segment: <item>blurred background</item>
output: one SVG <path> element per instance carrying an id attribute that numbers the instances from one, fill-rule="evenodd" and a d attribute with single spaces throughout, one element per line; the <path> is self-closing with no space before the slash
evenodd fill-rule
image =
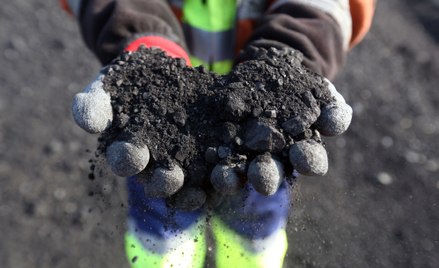
<path id="1" fill-rule="evenodd" d="M 349 131 L 340 137 L 326 139 L 331 171 L 323 178 L 299 178 L 300 196 L 293 205 L 288 230 L 290 244 L 285 267 L 439 267 L 439 45 L 439 0 L 379 0 L 372 29 L 363 42 L 349 53 L 346 67 L 334 83 L 354 109 L 354 119 Z M 105 173 L 91 181 L 88 176 L 97 144 L 97 136 L 89 135 L 75 125 L 71 113 L 71 102 L 75 93 L 81 91 L 102 67 L 83 43 L 76 22 L 63 12 L 56 1 L 32 0 L 3 1 L 0 11 L 0 267 L 128 267 L 124 252 L 124 219 L 126 211 L 126 197 L 124 180 Z M 206 267 L 214 267 L 210 252 Z"/>

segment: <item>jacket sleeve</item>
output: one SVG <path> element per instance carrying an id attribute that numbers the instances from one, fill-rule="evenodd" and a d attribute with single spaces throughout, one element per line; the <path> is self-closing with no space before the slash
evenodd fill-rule
<path id="1" fill-rule="evenodd" d="M 69 0 L 65 0 L 67 5 L 78 20 L 83 38 L 88 48 L 92 50 L 101 62 L 102 64 L 107 65 L 112 60 L 131 43 L 136 40 L 143 37 L 152 36 L 160 37 L 175 43 L 187 52 L 183 34 L 181 27 L 166 1 L 162 0 Z"/>
<path id="2" fill-rule="evenodd" d="M 339 22 L 334 17 L 318 8 L 311 5 L 300 3 L 302 1 L 280 1 L 282 5 L 273 4 L 267 15 L 265 15 L 247 41 L 247 45 L 266 48 L 273 47 L 280 48 L 288 46 L 298 50 L 304 54 L 303 65 L 324 76 L 331 80 L 335 77 L 345 62 L 347 47 L 349 36 L 344 36 Z M 238 56 L 238 61 L 245 60 Z"/>

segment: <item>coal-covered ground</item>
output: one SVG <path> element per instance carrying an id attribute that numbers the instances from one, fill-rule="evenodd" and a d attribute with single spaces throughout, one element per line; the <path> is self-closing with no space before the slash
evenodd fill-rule
<path id="1" fill-rule="evenodd" d="M 350 129 L 340 137 L 326 139 L 330 160 L 330 172 L 323 178 L 300 178 L 301 201 L 294 204 L 288 229 L 289 247 L 284 267 L 439 267 L 439 116 L 439 62 L 438 29 L 439 0 L 383 0 L 378 2 L 376 15 L 371 31 L 360 45 L 351 51 L 345 68 L 334 83 L 354 109 L 354 118 Z M 124 180 L 108 175 L 91 181 L 87 178 L 92 151 L 97 147 L 97 136 L 88 134 L 75 125 L 71 113 L 72 96 L 83 89 L 100 69 L 98 62 L 83 44 L 76 23 L 62 12 L 55 1 L 33 0 L 16 0 L 3 2 L 0 11 L 0 267 L 128 267 L 124 252 L 124 224 L 126 197 Z M 206 266 L 212 267 L 212 250 Z"/>

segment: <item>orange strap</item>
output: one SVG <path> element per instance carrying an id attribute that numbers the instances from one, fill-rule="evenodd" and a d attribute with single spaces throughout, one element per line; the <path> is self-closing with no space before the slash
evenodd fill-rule
<path id="1" fill-rule="evenodd" d="M 349 49 L 350 49 L 357 45 L 364 37 L 369 30 L 370 29 L 374 12 L 376 3 L 376 0 L 350 0 L 350 9 L 352 20 L 352 35 L 351 40 L 349 45 Z"/>

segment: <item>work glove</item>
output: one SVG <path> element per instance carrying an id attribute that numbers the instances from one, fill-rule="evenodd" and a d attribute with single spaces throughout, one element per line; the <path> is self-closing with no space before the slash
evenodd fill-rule
<path id="1" fill-rule="evenodd" d="M 311 91 L 307 91 L 302 94 L 301 98 L 312 112 L 306 111 L 291 118 L 281 125 L 283 132 L 262 122 L 251 122 L 245 137 L 245 143 L 251 152 L 258 154 L 250 163 L 242 163 L 236 166 L 224 165 L 217 165 L 213 171 L 211 177 L 212 184 L 217 191 L 228 195 L 237 193 L 242 187 L 245 176 L 257 192 L 266 196 L 273 195 L 285 178 L 296 172 L 308 176 L 324 176 L 328 170 L 328 160 L 326 151 L 322 144 L 320 133 L 324 136 L 336 136 L 347 130 L 352 118 L 352 109 L 335 87 L 328 79 L 323 78 L 326 88 L 333 100 L 323 107 L 317 106 L 317 102 Z M 276 58 L 282 50 L 271 49 L 267 50 L 259 48 L 251 47 L 239 58 L 247 60 L 256 59 L 270 61 L 276 60 Z M 296 137 L 309 130 L 311 126 L 314 130 L 312 137 L 295 142 L 291 145 L 286 144 L 287 136 Z M 303 59 L 301 53 L 297 53 L 296 61 L 290 64 L 300 65 Z M 286 157 L 290 161 L 281 161 Z M 293 167 L 296 171 L 291 172 Z"/>
<path id="2" fill-rule="evenodd" d="M 75 95 L 73 102 L 72 112 L 77 125 L 86 131 L 93 134 L 102 132 L 106 130 L 113 124 L 126 124 L 127 118 L 112 115 L 118 107 L 112 108 L 110 93 L 104 90 L 104 82 L 106 73 L 111 72 L 111 65 L 103 68 L 91 83 L 81 92 Z M 108 163 L 112 171 L 117 175 L 123 177 L 129 177 L 137 174 L 145 169 L 150 159 L 150 153 L 148 147 L 140 141 L 132 138 L 128 138 L 125 140 L 117 141 L 107 147 L 105 155 Z M 156 178 L 157 184 L 153 191 L 147 194 L 152 197 L 165 197 L 173 194 L 182 187 L 184 180 L 184 175 L 182 169 L 177 165 L 157 168 L 153 173 L 153 177 Z M 184 50 L 177 45 L 163 38 L 155 36 L 149 36 L 135 40 L 124 50 L 129 51 L 134 51 L 138 49 L 139 45 L 143 44 L 149 47 L 157 47 L 166 52 L 168 56 L 186 59 L 186 64 L 190 65 L 189 58 Z M 119 66 L 114 65 L 116 69 Z"/>

